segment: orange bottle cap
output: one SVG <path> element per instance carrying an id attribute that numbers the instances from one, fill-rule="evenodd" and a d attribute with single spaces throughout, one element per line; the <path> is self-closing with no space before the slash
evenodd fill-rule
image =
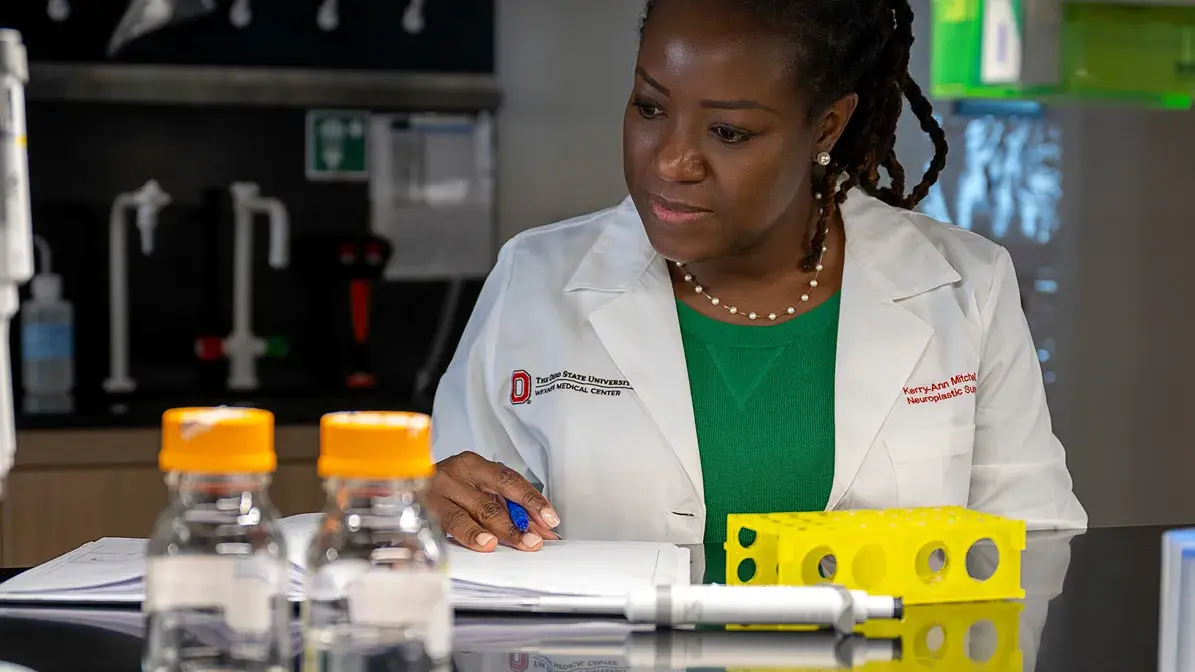
<path id="1" fill-rule="evenodd" d="M 270 473 L 275 470 L 277 462 L 274 446 L 274 417 L 272 413 L 259 409 L 228 407 L 211 407 L 207 408 L 179 408 L 165 411 L 162 423 L 162 446 L 159 458 L 160 468 L 164 471 L 210 474 L 239 473 Z"/>
<path id="2" fill-rule="evenodd" d="M 431 446 L 431 420 L 426 414 L 409 412 L 375 411 L 329 413 L 321 418 L 321 443 L 318 473 L 321 478 L 398 479 L 415 479 L 428 478 L 434 474 Z"/>

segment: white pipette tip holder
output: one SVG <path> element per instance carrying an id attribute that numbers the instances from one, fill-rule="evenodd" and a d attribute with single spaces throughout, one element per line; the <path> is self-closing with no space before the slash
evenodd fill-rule
<path id="1" fill-rule="evenodd" d="M 21 34 L 13 30 L 0 29 L 0 174 L 6 177 L 0 180 L 0 496 L 13 460 L 16 447 L 14 406 L 9 341 L 9 325 L 19 306 L 18 286 L 28 281 L 34 270 L 31 211 L 26 141 L 24 89 L 28 79 L 27 57 Z"/>
<path id="2" fill-rule="evenodd" d="M 109 241 L 110 245 L 109 273 L 110 279 L 110 372 L 102 387 L 109 393 L 128 393 L 136 390 L 136 382 L 129 376 L 128 333 L 129 312 L 128 303 L 128 264 L 126 254 L 126 213 L 131 210 L 135 212 L 135 222 L 139 231 L 140 247 L 143 254 L 147 256 L 153 253 L 153 237 L 160 211 L 171 203 L 171 197 L 161 187 L 156 180 L 151 179 L 136 191 L 119 194 L 113 202 L 110 217 Z"/>
<path id="3" fill-rule="evenodd" d="M 266 353 L 266 342 L 252 333 L 253 222 L 256 215 L 266 215 L 269 223 L 269 264 L 277 270 L 289 265 L 289 216 L 285 206 L 279 199 L 262 197 L 258 184 L 238 182 L 230 186 L 235 216 L 234 235 L 233 330 L 223 341 L 223 351 L 229 363 L 228 387 L 232 390 L 244 391 L 257 389 L 256 361 Z"/>

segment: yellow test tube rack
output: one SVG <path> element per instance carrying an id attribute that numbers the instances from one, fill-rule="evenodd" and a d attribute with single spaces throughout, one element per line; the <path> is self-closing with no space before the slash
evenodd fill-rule
<path id="1" fill-rule="evenodd" d="M 901 597 L 906 605 L 1021 599 L 1025 596 L 1021 586 L 1021 553 L 1025 547 L 1025 522 L 971 511 L 961 507 L 935 507 L 927 508 L 768 514 L 735 514 L 728 516 L 728 540 L 725 545 L 728 585 L 812 585 L 832 583 L 877 594 Z"/>

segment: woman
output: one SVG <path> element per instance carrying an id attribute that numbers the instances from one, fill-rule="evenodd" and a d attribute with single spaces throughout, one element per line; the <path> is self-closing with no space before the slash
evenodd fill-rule
<path id="1" fill-rule="evenodd" d="M 958 504 L 1026 520 L 1032 528 L 1082 528 L 1087 516 L 1073 494 L 1063 448 L 1053 434 L 1039 368 L 1008 253 L 984 238 L 913 213 L 945 164 L 946 140 L 917 84 L 907 75 L 913 16 L 906 0 L 648 0 L 634 82 L 624 121 L 624 172 L 631 197 L 615 208 L 524 233 L 504 246 L 437 394 L 434 415 L 439 472 L 432 485 L 432 507 L 447 531 L 467 547 L 488 552 L 500 543 L 535 551 L 559 529 L 569 538 L 664 540 L 682 544 L 722 542 L 728 513 Z M 936 150 L 928 170 L 909 193 L 893 145 L 904 94 Z M 526 534 L 513 527 L 501 497 L 527 505 L 533 522 Z"/>

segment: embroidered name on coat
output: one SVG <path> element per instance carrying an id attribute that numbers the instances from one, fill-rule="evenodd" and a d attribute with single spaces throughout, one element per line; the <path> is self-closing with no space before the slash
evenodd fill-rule
<path id="1" fill-rule="evenodd" d="M 976 394 L 977 372 L 969 372 L 955 375 L 948 379 L 928 385 L 918 386 L 904 386 L 903 391 L 908 404 L 938 403 L 966 395 Z"/>

